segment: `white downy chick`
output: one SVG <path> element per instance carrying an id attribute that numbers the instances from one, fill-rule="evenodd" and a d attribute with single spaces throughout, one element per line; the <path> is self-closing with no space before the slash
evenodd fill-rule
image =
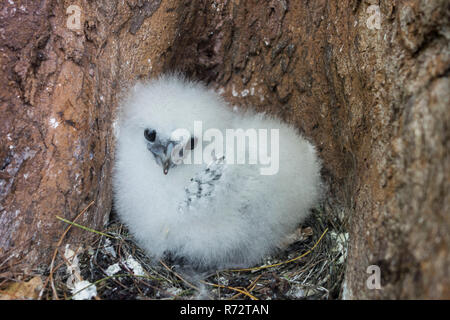
<path id="1" fill-rule="evenodd" d="M 273 252 L 309 213 L 311 207 L 317 204 L 320 196 L 320 163 L 314 147 L 299 134 L 297 129 L 271 116 L 249 112 L 235 112 L 218 94 L 198 83 L 187 81 L 182 76 L 173 75 L 137 84 L 123 103 L 117 145 L 113 180 L 116 212 L 149 256 L 160 258 L 167 252 L 176 257 L 183 257 L 194 266 L 203 268 L 244 267 L 260 262 L 263 257 Z M 234 147 L 236 157 L 233 165 L 227 144 L 230 140 L 226 130 L 239 128 L 257 133 L 258 143 L 251 143 L 251 139 L 247 139 L 242 153 Z M 260 142 L 266 137 L 261 129 L 267 129 L 267 150 L 261 150 Z M 270 157 L 272 164 L 262 163 L 260 152 Z M 216 141 L 218 132 L 223 134 L 223 152 L 218 147 L 221 141 Z M 175 136 L 176 129 L 187 129 L 183 137 Z M 251 154 L 258 155 L 259 161 L 254 165 L 249 159 Z M 187 164 L 188 160 L 198 163 L 197 155 L 206 154 L 198 164 Z M 275 174 L 261 173 L 271 165 Z M 272 129 L 278 130 L 279 140 L 270 134 Z M 197 131 L 200 120 L 203 132 Z M 205 160 L 214 148 L 210 161 Z M 238 159 L 245 160 L 245 164 L 237 164 Z"/>

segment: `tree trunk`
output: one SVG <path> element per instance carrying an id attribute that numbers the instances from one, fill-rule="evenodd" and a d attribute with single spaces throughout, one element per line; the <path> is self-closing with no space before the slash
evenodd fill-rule
<path id="1" fill-rule="evenodd" d="M 345 213 L 349 218 L 350 245 L 343 294 L 343 298 L 450 298 L 450 220 L 449 211 L 450 159 L 449 65 L 450 9 L 447 0 L 362 1 L 210 0 L 44 1 L 11 1 L 0 4 L 0 140 L 0 264 L 7 259 L 11 270 L 29 272 L 40 263 L 48 264 L 65 226 L 55 215 L 72 220 L 94 199 L 94 204 L 77 222 L 100 229 L 107 220 L 111 205 L 111 170 L 114 153 L 114 124 L 117 106 L 123 90 L 137 80 L 155 76 L 163 72 L 178 70 L 221 90 L 225 98 L 232 103 L 272 113 L 297 126 L 316 144 L 324 164 L 323 175 L 329 187 L 326 214 Z M 367 267 L 377 265 L 381 273 L 381 289 L 369 289 Z M 87 234 L 73 230 L 65 238 L 64 244 L 78 245 Z M 77 11 L 81 22 L 77 26 Z"/>

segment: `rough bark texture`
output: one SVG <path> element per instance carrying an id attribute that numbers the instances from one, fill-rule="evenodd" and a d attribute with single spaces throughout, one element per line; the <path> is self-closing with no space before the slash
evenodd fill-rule
<path id="1" fill-rule="evenodd" d="M 114 115 L 122 90 L 138 79 L 151 77 L 165 71 L 180 70 L 217 88 L 230 102 L 272 113 L 297 126 L 316 144 L 324 163 L 323 175 L 329 186 L 328 214 L 343 212 L 350 217 L 350 243 L 344 298 L 450 298 L 450 239 L 449 192 L 450 188 L 449 125 L 450 8 L 447 0 L 364 1 L 210 0 L 46 1 L 6 1 L 0 5 L 0 140 L 0 257 L 17 256 L 10 262 L 23 259 L 20 268 L 47 262 L 64 226 L 54 218 L 56 214 L 72 220 L 92 199 L 96 204 L 77 221 L 98 229 L 106 221 L 111 205 L 111 167 L 114 149 Z M 82 29 L 76 32 L 67 28 L 66 8 L 74 3 L 82 9 Z M 368 265 L 378 265 L 381 270 L 381 290 L 369 290 L 366 285 Z M 368 9 L 373 4 L 380 5 L 381 29 L 368 28 L 367 23 L 373 14 Z M 70 243 L 78 243 L 85 234 L 75 231 L 65 238 Z"/>
<path id="2" fill-rule="evenodd" d="M 96 204 L 76 221 L 100 230 L 107 220 L 111 207 L 111 171 L 114 152 L 114 123 L 116 106 L 123 88 L 138 78 L 150 76 L 152 69 L 151 59 L 164 59 L 175 29 L 175 14 L 168 10 L 171 3 L 167 0 L 155 14 L 160 5 L 148 6 L 140 1 L 12 1 L 0 3 L 0 57 L 1 61 L 0 80 L 0 130 L 1 134 L 0 155 L 0 260 L 7 260 L 13 270 L 28 273 L 40 263 L 47 264 L 66 225 L 56 219 L 56 214 L 72 221 L 93 199 Z M 66 27 L 72 13 L 65 10 L 71 5 L 77 5 L 81 10 L 81 26 L 79 30 Z M 86 233 L 75 229 L 66 236 L 67 243 L 72 245 L 85 241 Z M 158 63 L 154 69 L 154 74 L 162 72 Z M 152 19 L 145 19 L 153 13 Z M 136 35 L 139 30 L 147 30 Z"/>

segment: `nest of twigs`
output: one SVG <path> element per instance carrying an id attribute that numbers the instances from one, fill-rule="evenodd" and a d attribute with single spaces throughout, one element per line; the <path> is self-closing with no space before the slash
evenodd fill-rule
<path id="1" fill-rule="evenodd" d="M 84 228 L 88 232 L 96 232 L 94 241 L 76 248 L 65 247 L 59 250 L 61 261 L 55 262 L 43 272 L 47 279 L 39 298 L 44 299 L 224 299 L 338 299 L 345 266 L 347 237 L 344 219 L 337 214 L 333 217 L 329 214 L 325 215 L 321 209 L 316 209 L 300 228 L 296 238 L 285 250 L 267 258 L 263 264 L 247 269 L 230 270 L 196 271 L 181 263 L 170 259 L 154 261 L 137 245 L 124 225 L 113 216 L 105 231 L 100 232 Z M 66 221 L 70 227 L 83 227 L 78 225 Z"/>

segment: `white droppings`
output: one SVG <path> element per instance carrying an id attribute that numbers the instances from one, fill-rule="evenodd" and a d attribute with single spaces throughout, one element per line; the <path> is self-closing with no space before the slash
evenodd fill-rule
<path id="1" fill-rule="evenodd" d="M 136 275 L 140 276 L 144 276 L 145 274 L 143 269 L 140 263 L 135 260 L 130 254 L 125 262 L 125 263 L 133 272 Z"/>
<path id="2" fill-rule="evenodd" d="M 59 122 L 54 118 L 51 118 L 49 121 L 51 127 L 56 128 L 59 126 Z"/>
<path id="3" fill-rule="evenodd" d="M 116 263 L 114 264 L 109 266 L 105 271 L 105 273 L 109 276 L 111 276 L 119 272 L 121 269 L 118 263 Z"/>
<path id="4" fill-rule="evenodd" d="M 246 97 L 249 93 L 249 91 L 250 90 L 246 89 L 242 91 L 241 94 L 242 97 Z"/>
<path id="5" fill-rule="evenodd" d="M 67 272 L 69 276 L 66 283 L 67 286 L 71 291 L 73 295 L 72 299 L 77 300 L 88 300 L 97 295 L 97 291 L 96 286 L 88 281 L 82 279 L 79 265 L 79 261 L 78 257 L 73 250 L 70 249 L 70 245 L 68 243 L 65 250 L 64 256 L 67 268 Z M 82 252 L 81 247 L 77 252 Z"/>
<path id="6" fill-rule="evenodd" d="M 74 300 L 89 300 L 96 296 L 97 294 L 97 290 L 96 286 L 88 281 L 84 280 L 83 281 L 77 282 L 71 290 L 71 293 L 74 294 L 72 298 Z"/>

